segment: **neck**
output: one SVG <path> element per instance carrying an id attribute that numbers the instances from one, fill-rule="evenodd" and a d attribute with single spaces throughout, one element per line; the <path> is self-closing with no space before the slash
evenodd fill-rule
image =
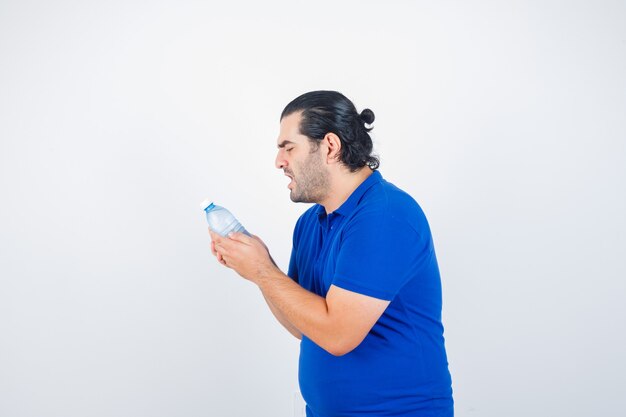
<path id="1" fill-rule="evenodd" d="M 369 167 L 365 167 L 353 173 L 348 171 L 340 173 L 331 177 L 329 188 L 330 191 L 324 200 L 319 202 L 324 208 L 327 214 L 330 214 L 342 205 L 363 181 L 369 177 L 373 172 Z"/>

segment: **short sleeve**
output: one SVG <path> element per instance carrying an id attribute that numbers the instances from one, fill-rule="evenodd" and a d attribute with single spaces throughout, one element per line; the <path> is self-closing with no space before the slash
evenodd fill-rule
<path id="1" fill-rule="evenodd" d="M 292 240 L 292 250 L 291 252 L 287 275 L 293 280 L 299 284 L 298 270 L 297 263 L 297 243 L 299 239 L 301 225 L 303 215 L 297 221 L 294 227 L 293 235 Z"/>
<path id="2" fill-rule="evenodd" d="M 345 227 L 338 255 L 333 284 L 344 289 L 384 300 L 392 300 L 408 280 L 417 275 L 420 269 L 432 253 L 432 245 L 429 232 L 425 236 L 421 235 L 405 220 L 382 207 L 378 208 L 356 214 Z"/>
<path id="3" fill-rule="evenodd" d="M 288 276 L 293 280 L 296 282 L 299 282 L 298 275 L 298 271 L 296 261 L 296 250 L 295 245 L 292 249 L 291 254 L 288 270 Z"/>

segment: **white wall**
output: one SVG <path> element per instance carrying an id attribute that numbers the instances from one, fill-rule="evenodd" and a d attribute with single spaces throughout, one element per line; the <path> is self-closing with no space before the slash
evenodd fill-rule
<path id="1" fill-rule="evenodd" d="M 275 323 L 256 288 L 214 262 L 199 202 L 208 195 L 229 208 L 254 232 L 264 238 L 280 266 L 287 266 L 293 223 L 306 207 L 289 202 L 286 178 L 273 165 L 279 114 L 286 102 L 312 89 L 336 89 L 377 114 L 373 134 L 384 177 L 408 191 L 420 202 L 431 222 L 444 285 L 444 322 L 458 416 L 619 416 L 623 411 L 621 397 L 625 385 L 626 203 L 626 6 L 623 1 L 571 2 L 267 1 L 263 2 L 143 1 L 3 1 L 0 11 L 0 415 L 9 417 L 242 416 L 292 417 L 297 378 L 298 343 Z"/>

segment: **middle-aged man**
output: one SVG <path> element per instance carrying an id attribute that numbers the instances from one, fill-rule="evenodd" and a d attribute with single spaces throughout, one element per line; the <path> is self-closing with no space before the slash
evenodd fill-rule
<path id="1" fill-rule="evenodd" d="M 453 416 L 453 400 L 441 319 L 441 282 L 429 225 L 420 207 L 409 195 L 385 180 L 377 169 L 380 163 L 372 153 L 372 141 L 368 133 L 375 116 L 369 108 L 358 113 L 352 102 L 340 93 L 332 91 L 314 91 L 302 95 L 287 105 L 281 116 L 276 164 L 291 180 L 288 186 L 292 202 L 315 203 L 296 222 L 288 276 L 276 266 L 260 238 L 239 234 L 223 237 L 211 232 L 213 252 L 221 263 L 259 286 L 272 312 L 287 330 L 300 340 L 299 382 L 308 417 L 406 416 Z"/>

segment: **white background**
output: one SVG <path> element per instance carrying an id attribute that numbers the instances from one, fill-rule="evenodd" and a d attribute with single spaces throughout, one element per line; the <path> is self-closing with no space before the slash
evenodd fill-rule
<path id="1" fill-rule="evenodd" d="M 338 89 L 354 101 L 359 111 L 368 106 L 376 113 L 373 136 L 385 178 L 412 194 L 429 217 L 441 268 L 444 293 L 444 321 L 457 416 L 622 416 L 625 377 L 626 279 L 626 4 L 622 1 L 377 1 L 281 1 L 247 2 L 167 1 L 1 1 L 0 6 L 0 417 L 248 416 L 291 417 L 297 384 L 297 342 L 275 322 L 256 287 L 214 262 L 200 203 L 206 196 L 227 207 L 253 232 L 263 237 L 280 266 L 286 269 L 294 221 L 308 206 L 289 201 L 286 177 L 273 167 L 280 110 L 297 95 L 315 89 Z"/>

